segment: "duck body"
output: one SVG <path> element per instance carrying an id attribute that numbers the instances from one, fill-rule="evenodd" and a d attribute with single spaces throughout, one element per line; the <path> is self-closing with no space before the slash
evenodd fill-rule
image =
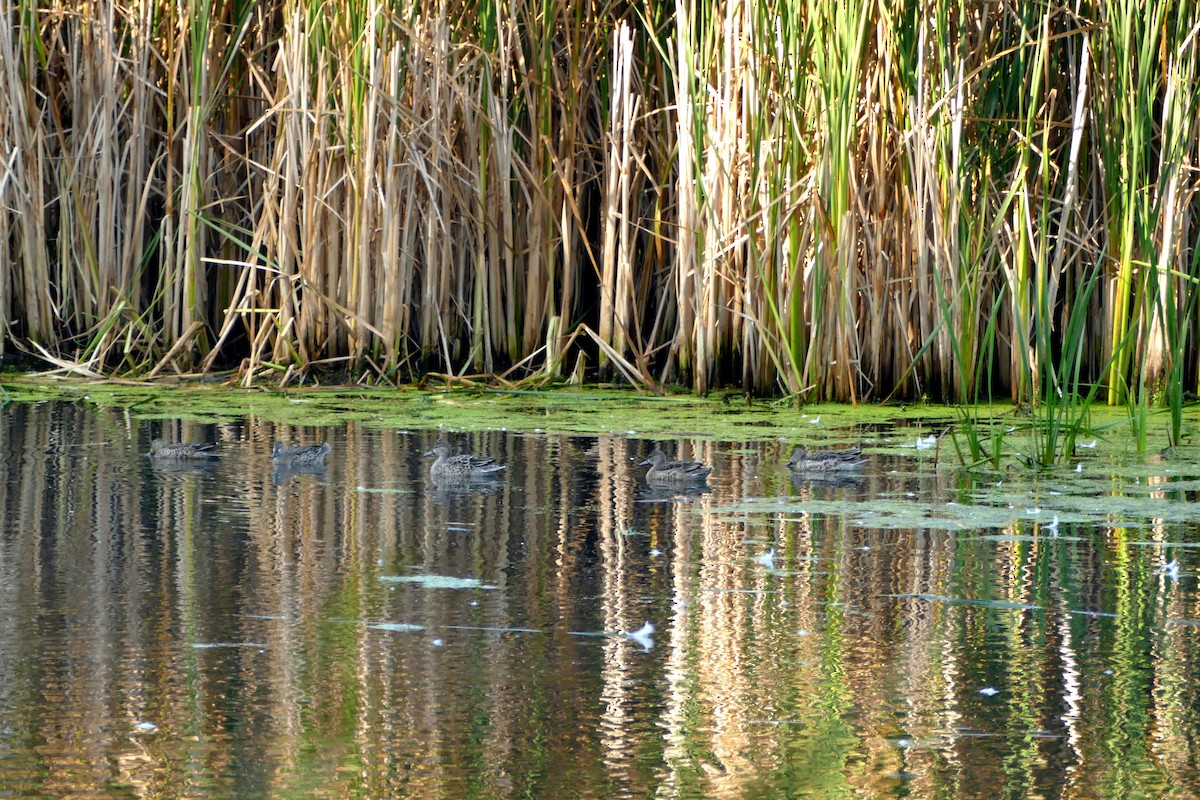
<path id="1" fill-rule="evenodd" d="M 794 472 L 845 472 L 856 471 L 862 468 L 866 461 L 860 448 L 852 448 L 841 450 L 807 451 L 802 447 L 795 447 L 787 463 L 788 469 Z"/>
<path id="2" fill-rule="evenodd" d="M 216 458 L 220 456 L 215 443 L 167 443 L 160 439 L 154 439 L 147 455 L 152 458 L 157 459 L 178 461 Z"/>
<path id="3" fill-rule="evenodd" d="M 452 447 L 447 440 L 443 439 L 438 441 L 432 449 L 424 453 L 424 456 L 438 456 L 430 468 L 430 478 L 434 481 L 457 481 L 493 477 L 506 468 L 490 457 L 467 454 L 452 455 Z"/>
<path id="4" fill-rule="evenodd" d="M 663 485 L 697 483 L 705 482 L 714 468 L 699 462 L 677 461 L 668 461 L 666 456 L 660 449 L 655 449 L 639 466 L 651 465 L 645 476 L 646 483 L 653 485 Z"/>
<path id="5" fill-rule="evenodd" d="M 308 445 L 288 446 L 279 440 L 273 444 L 272 458 L 277 466 L 297 467 L 316 466 L 324 465 L 325 457 L 330 451 L 331 447 L 329 443 L 325 442 L 319 445 Z"/>

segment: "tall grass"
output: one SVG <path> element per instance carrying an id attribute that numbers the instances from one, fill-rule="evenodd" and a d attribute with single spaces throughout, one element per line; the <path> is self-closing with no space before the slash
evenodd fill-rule
<path id="1" fill-rule="evenodd" d="M 1090 397 L 1126 404 L 1143 437 L 1151 404 L 1164 399 L 1177 412 L 1198 380 L 1196 294 L 1197 29 L 1200 15 L 1191 5 L 1121 0 L 1079 6 L 916 0 L 898 5 L 857 0 L 766 0 L 737 4 L 693 0 L 636 6 L 595 3 L 323 3 L 276 0 L 138 6 L 11 3 L 0 27 L 0 307 L 6 318 L 0 347 L 25 350 L 66 371 L 141 377 L 229 369 L 245 384 L 338 379 L 406 381 L 431 373 L 453 381 L 481 373 L 549 381 L 592 368 L 654 390 L 674 381 L 703 392 L 726 384 L 813 401 L 917 397 L 974 402 L 1005 396 L 1048 415 L 1038 424 L 1078 426 Z"/>

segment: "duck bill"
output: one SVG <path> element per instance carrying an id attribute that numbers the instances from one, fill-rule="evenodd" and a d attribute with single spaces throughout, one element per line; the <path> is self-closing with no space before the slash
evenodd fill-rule
<path id="1" fill-rule="evenodd" d="M 434 450 L 430 450 L 423 453 L 423 457 L 426 457 L 436 455 L 436 451 Z"/>
<path id="2" fill-rule="evenodd" d="M 638 466 L 643 466 L 650 465 L 654 462 L 648 459 L 639 463 Z"/>

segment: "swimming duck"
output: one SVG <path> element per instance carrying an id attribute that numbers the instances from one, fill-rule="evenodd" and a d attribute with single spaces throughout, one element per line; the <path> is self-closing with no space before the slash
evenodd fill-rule
<path id="1" fill-rule="evenodd" d="M 212 458 L 216 458 L 220 455 L 216 450 L 216 443 L 167 443 L 160 439 L 154 439 L 151 444 L 151 448 L 147 455 L 155 459 L 178 460 L 186 460 Z"/>
<path id="2" fill-rule="evenodd" d="M 452 455 L 452 447 L 446 439 L 440 439 L 424 456 L 438 456 L 430 468 L 430 478 L 435 481 L 461 480 L 490 477 L 505 469 L 504 465 L 496 463 L 491 457 L 468 454 Z"/>
<path id="3" fill-rule="evenodd" d="M 854 471 L 860 469 L 867 462 L 862 456 L 861 448 L 852 448 L 841 450 L 807 451 L 802 447 L 795 447 L 786 465 L 790 471 L 802 472 Z"/>
<path id="4" fill-rule="evenodd" d="M 319 445 L 310 445 L 286 446 L 282 441 L 276 441 L 273 446 L 272 458 L 276 465 L 296 467 L 305 466 L 316 466 L 323 465 L 326 455 L 332 450 L 330 445 L 327 441 Z"/>
<path id="5" fill-rule="evenodd" d="M 645 476 L 647 483 L 656 485 L 702 482 L 707 480 L 707 476 L 712 472 L 713 467 L 698 462 L 676 461 L 668 461 L 666 456 L 661 450 L 656 448 L 639 466 L 651 465 Z"/>

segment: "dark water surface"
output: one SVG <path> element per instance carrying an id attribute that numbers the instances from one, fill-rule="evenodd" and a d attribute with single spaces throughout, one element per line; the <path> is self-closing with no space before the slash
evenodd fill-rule
<path id="1" fill-rule="evenodd" d="M 254 419 L 216 426 L 137 420 L 124 413 L 46 404 L 7 407 L 0 428 L 0 797 L 309 798 L 858 798 L 1196 797 L 1200 781 L 1200 604 L 1196 576 L 1198 476 L 1166 464 L 1155 474 L 1088 463 L 1035 483 L 973 482 L 924 453 L 872 455 L 860 481 L 792 481 L 783 467 L 787 446 L 679 440 L 666 449 L 716 465 L 708 493 L 651 492 L 636 465 L 654 445 L 634 438 L 493 434 L 452 437 L 456 448 L 488 453 L 509 465 L 502 481 L 466 488 L 427 486 L 428 450 L 438 432 L 280 428 Z M 200 467 L 155 465 L 144 455 L 154 438 L 219 441 L 223 458 Z M 274 438 L 333 445 L 325 472 L 277 474 L 268 453 Z M 623 635 L 650 622 L 655 630 L 645 641 Z"/>

